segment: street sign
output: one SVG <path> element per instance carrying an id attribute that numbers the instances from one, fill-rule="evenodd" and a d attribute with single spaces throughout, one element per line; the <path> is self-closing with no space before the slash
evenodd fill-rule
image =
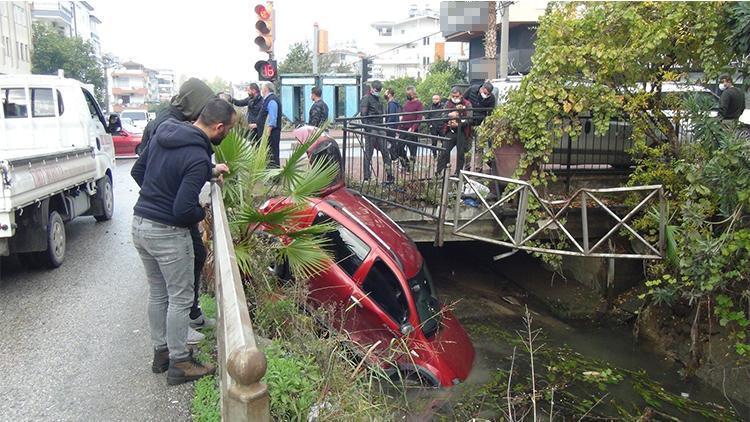
<path id="1" fill-rule="evenodd" d="M 259 80 L 268 81 L 272 81 L 276 79 L 277 75 L 277 68 L 275 60 L 258 60 L 254 66 L 259 76 Z"/>

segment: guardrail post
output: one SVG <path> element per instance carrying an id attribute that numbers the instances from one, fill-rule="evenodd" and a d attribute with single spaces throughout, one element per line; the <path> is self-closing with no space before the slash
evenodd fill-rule
<path id="1" fill-rule="evenodd" d="M 224 206 L 221 188 L 216 184 L 211 185 L 211 201 L 213 216 L 213 240 L 214 262 L 218 315 L 217 339 L 220 382 L 221 412 L 223 421 L 240 422 L 270 421 L 270 408 L 268 388 L 261 380 L 265 374 L 267 362 L 264 354 L 257 347 L 249 314 L 243 284 L 235 256 L 234 247 Z"/>
<path id="2" fill-rule="evenodd" d="M 583 244 L 584 254 L 589 254 L 589 236 L 588 231 L 587 208 L 587 191 L 581 191 L 581 208 L 582 228 Z"/>

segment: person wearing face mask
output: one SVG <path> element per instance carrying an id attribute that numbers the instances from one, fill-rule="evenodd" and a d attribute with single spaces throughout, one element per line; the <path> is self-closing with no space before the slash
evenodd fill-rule
<path id="1" fill-rule="evenodd" d="M 450 94 L 449 101 L 446 102 L 446 109 L 456 109 L 460 118 L 459 126 L 463 129 L 460 135 L 456 140 L 457 150 L 460 154 L 461 151 L 469 151 L 472 138 L 472 128 L 471 121 L 473 115 L 472 112 L 472 105 L 470 101 L 464 97 L 461 91 L 458 87 L 453 87 Z M 457 168 L 456 171 L 463 169 L 463 165 L 461 168 Z M 465 161 L 461 160 L 462 164 Z"/>
<path id="2" fill-rule="evenodd" d="M 249 125 L 256 124 L 257 126 L 257 118 L 263 105 L 263 100 L 260 94 L 260 89 L 257 83 L 250 83 L 247 88 L 248 97 L 238 100 L 230 97 L 229 101 L 234 105 L 240 107 L 247 107 L 246 119 L 249 129 L 250 127 L 249 139 L 259 139 L 256 127 L 252 127 Z"/>
<path id="3" fill-rule="evenodd" d="M 133 243 L 143 263 L 149 287 L 148 313 L 153 353 L 152 372 L 157 373 L 167 372 L 167 381 L 170 386 L 190 381 L 215 372 L 215 366 L 197 361 L 187 348 L 190 309 L 193 303 L 194 289 L 194 256 L 190 228 L 205 218 L 206 212 L 199 202 L 199 195 L 202 188 L 211 178 L 229 172 L 228 166 L 222 164 L 214 167 L 211 162 L 212 145 L 218 145 L 236 123 L 236 112 L 231 104 L 221 99 L 212 99 L 204 106 L 196 122 L 192 124 L 171 119 L 164 122 L 157 128 L 150 146 L 138 199 L 134 207 L 132 230 Z"/>
<path id="4" fill-rule="evenodd" d="M 382 129 L 364 128 L 368 135 L 365 136 L 365 148 L 363 160 L 363 181 L 369 181 L 372 171 L 372 158 L 375 148 L 381 153 L 386 174 L 386 183 L 392 183 L 394 179 L 392 171 L 391 157 L 387 141 L 382 137 L 386 134 Z M 383 125 L 383 105 L 379 98 L 382 87 L 382 83 L 376 79 L 369 84 L 370 89 L 368 94 L 363 97 L 360 101 L 360 114 L 362 123 L 369 125 Z"/>
<path id="5" fill-rule="evenodd" d="M 475 126 L 481 125 L 485 117 L 491 113 L 491 109 L 495 107 L 496 101 L 492 92 L 494 88 L 490 82 L 486 82 L 480 86 L 473 86 L 469 88 L 465 94 L 465 97 L 471 102 L 472 106 L 475 110 L 473 112 L 473 120 L 472 124 Z"/>
<path id="6" fill-rule="evenodd" d="M 407 164 L 407 170 L 413 166 L 416 160 L 418 137 L 420 122 L 423 118 L 423 107 L 422 103 L 417 96 L 415 86 L 409 86 L 406 90 L 406 94 L 407 102 L 404 104 L 403 111 L 413 113 L 403 115 L 402 120 L 405 124 L 401 125 L 400 129 L 410 132 L 410 134 L 403 134 L 402 137 L 404 140 L 414 142 L 412 143 L 403 145 L 399 148 L 399 152 Z M 407 159 L 404 145 L 409 152 L 409 158 Z"/>
<path id="7" fill-rule="evenodd" d="M 445 109 L 445 105 L 440 96 L 436 94 L 432 96 L 432 101 L 430 105 L 428 110 L 430 111 L 429 116 L 430 119 L 436 119 L 441 117 L 443 113 L 439 110 Z M 437 121 L 433 121 L 429 123 L 430 135 L 435 136 L 440 136 L 441 134 L 443 123 Z M 432 146 L 437 146 L 437 139 L 431 139 Z M 437 151 L 433 150 L 432 153 L 433 157 L 437 156 Z"/>
<path id="8" fill-rule="evenodd" d="M 737 121 L 742 114 L 745 108 L 745 100 L 743 92 L 734 86 L 732 79 L 729 75 L 721 75 L 720 80 L 719 88 L 721 91 L 719 111 L 718 113 L 721 119 L 728 122 L 732 122 Z"/>
<path id="9" fill-rule="evenodd" d="M 397 113 L 401 113 L 402 109 L 401 106 L 395 97 L 395 91 L 391 88 L 386 88 L 383 95 L 386 105 L 386 113 L 385 122 L 387 123 L 385 131 L 386 135 L 391 138 L 398 138 L 399 134 L 391 129 L 398 129 L 398 125 L 394 124 L 400 122 L 401 116 Z M 399 141 L 391 139 L 390 141 L 391 147 L 389 150 L 391 160 L 395 161 L 400 159 L 399 149 L 400 145 Z"/>

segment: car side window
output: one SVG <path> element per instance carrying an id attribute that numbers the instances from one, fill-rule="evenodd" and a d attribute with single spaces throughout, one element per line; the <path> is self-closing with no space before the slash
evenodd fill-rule
<path id="1" fill-rule="evenodd" d="M 334 230 L 325 234 L 326 242 L 325 248 L 330 252 L 337 265 L 343 269 L 348 275 L 353 276 L 359 268 L 370 251 L 370 247 L 352 232 L 343 226 L 335 222 L 329 217 L 323 213 L 319 213 L 313 224 L 329 223 L 333 222 Z"/>
<path id="2" fill-rule="evenodd" d="M 374 262 L 363 283 L 362 288 L 365 294 L 378 304 L 381 309 L 400 325 L 408 322 L 409 310 L 405 294 L 398 279 L 395 275 L 384 262 L 379 259 Z"/>
<path id="3" fill-rule="evenodd" d="M 0 95 L 2 98 L 3 111 L 5 118 L 24 118 L 28 117 L 28 101 L 25 90 L 22 88 L 4 88 L 0 90 Z"/>
<path id="4" fill-rule="evenodd" d="M 50 88 L 31 88 L 32 106 L 32 117 L 55 117 L 55 108 L 53 94 L 53 90 Z"/>
<path id="5" fill-rule="evenodd" d="M 107 128 L 106 122 L 103 115 L 100 110 L 93 96 L 86 89 L 82 88 L 82 90 L 92 119 L 100 121 L 103 127 Z"/>

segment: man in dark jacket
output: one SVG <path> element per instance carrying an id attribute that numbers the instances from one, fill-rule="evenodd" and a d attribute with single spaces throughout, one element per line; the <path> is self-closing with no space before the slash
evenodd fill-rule
<path id="1" fill-rule="evenodd" d="M 170 119 L 191 122 L 196 120 L 207 102 L 216 97 L 210 87 L 202 81 L 196 78 L 190 78 L 181 85 L 178 95 L 172 99 L 169 107 L 159 112 L 154 120 L 150 121 L 145 128 L 141 145 L 143 147 L 138 159 L 131 170 L 131 175 L 140 186 L 145 175 L 148 152 L 147 146 L 150 139 L 161 124 Z M 194 301 L 190 312 L 191 328 L 200 329 L 206 326 L 213 326 L 215 321 L 204 316 L 199 306 L 199 295 L 202 270 L 207 256 L 207 251 L 202 239 L 199 228 L 195 223 L 190 229 L 195 259 L 194 266 Z M 203 337 L 191 330 L 191 344 L 196 344 Z"/>
<path id="2" fill-rule="evenodd" d="M 247 107 L 246 119 L 247 121 L 248 127 L 253 124 L 257 124 L 257 119 L 263 102 L 260 93 L 259 86 L 255 83 L 249 84 L 247 89 L 248 97 L 238 100 L 231 98 L 230 101 L 233 105 L 240 107 Z M 251 128 L 249 134 L 249 139 L 259 139 L 257 129 Z"/>
<path id="3" fill-rule="evenodd" d="M 142 179 L 136 179 L 141 188 L 134 210 L 132 230 L 133 242 L 142 260 L 149 285 L 148 313 L 154 356 L 151 370 L 156 373 L 167 371 L 167 383 L 173 385 L 194 380 L 214 372 L 215 366 L 198 362 L 189 351 L 186 345 L 190 310 L 193 303 L 194 287 L 193 267 L 194 260 L 190 228 L 205 218 L 205 211 L 199 203 L 199 195 L 202 188 L 215 173 L 211 162 L 212 144 L 218 145 L 235 123 L 236 115 L 233 107 L 225 100 L 213 99 L 206 104 L 194 125 L 170 119 L 161 124 L 153 136 L 153 141 L 149 147 Z M 219 171 L 229 170 L 224 165 Z"/>
<path id="4" fill-rule="evenodd" d="M 375 148 L 381 153 L 388 183 L 394 180 L 392 171 L 391 158 L 388 146 L 388 142 L 384 139 L 385 133 L 382 129 L 376 129 L 368 128 L 364 130 L 370 134 L 365 137 L 365 147 L 363 163 L 364 167 L 363 172 L 363 179 L 366 181 L 370 179 L 372 170 L 372 158 Z M 370 92 L 360 100 L 360 115 L 362 118 L 362 123 L 370 125 L 383 125 L 383 105 L 379 99 L 380 93 L 382 89 L 382 82 L 375 80 L 370 85 Z M 369 116 L 381 116 L 379 117 L 367 117 Z"/>
<path id="5" fill-rule="evenodd" d="M 326 103 L 321 99 L 322 93 L 321 89 L 318 87 L 313 87 L 311 91 L 311 99 L 313 103 L 310 109 L 309 114 L 308 125 L 313 126 L 320 127 L 329 120 L 329 109 Z"/>
<path id="6" fill-rule="evenodd" d="M 464 97 L 468 99 L 474 109 L 486 109 L 484 110 L 473 110 L 473 121 L 472 123 L 475 127 L 481 125 L 485 117 L 489 115 L 496 104 L 496 99 L 492 92 L 494 88 L 490 82 L 483 83 L 485 84 L 472 86 L 465 92 Z"/>
<path id="7" fill-rule="evenodd" d="M 729 121 L 737 121 L 744 111 L 745 107 L 745 100 L 743 92 L 734 86 L 732 79 L 729 75 L 723 75 L 720 79 L 720 83 L 719 88 L 722 92 L 720 98 L 719 116 L 722 120 Z"/>
<path id="8" fill-rule="evenodd" d="M 188 121 L 192 122 L 197 119 L 204 105 L 211 99 L 216 97 L 215 94 L 207 84 L 196 78 L 190 78 L 181 85 L 178 94 L 172 98 L 168 107 L 157 113 L 156 118 L 148 123 L 144 129 L 141 142 L 136 151 L 139 155 L 145 151 L 151 138 L 160 124 L 171 118 L 180 121 Z"/>
<path id="9" fill-rule="evenodd" d="M 270 165 L 276 167 L 280 167 L 280 151 L 281 119 L 281 105 L 279 99 L 274 93 L 275 88 L 272 82 L 261 82 L 261 93 L 263 97 L 263 103 L 255 125 L 251 124 L 250 127 L 255 127 L 261 137 L 267 134 L 268 138 L 268 142 L 271 149 L 271 160 Z"/>
<path id="10" fill-rule="evenodd" d="M 457 149 L 457 155 L 456 166 L 453 173 L 456 174 L 463 168 L 465 159 L 467 143 L 462 135 L 462 129 L 470 123 L 466 119 L 461 119 L 460 112 L 453 111 L 448 114 L 448 122 L 444 125 L 442 133 L 448 140 L 444 141 L 444 146 L 445 150 L 440 153 L 437 164 L 437 174 L 440 175 L 446 168 L 450 160 L 451 152 L 455 146 Z"/>
<path id="11" fill-rule="evenodd" d="M 398 138 L 399 134 L 391 129 L 399 129 L 398 125 L 394 124 L 400 122 L 401 115 L 397 114 L 402 111 L 401 106 L 395 97 L 395 91 L 391 88 L 386 88 L 383 96 L 386 103 L 385 110 L 386 117 L 384 119 L 387 124 L 385 127 L 385 134 L 391 138 Z M 403 149 L 399 141 L 392 139 L 386 142 L 390 144 L 389 153 L 392 161 L 400 160 L 402 154 L 400 153 L 399 149 Z M 402 166 L 406 166 L 406 162 L 402 161 Z"/>
<path id="12" fill-rule="evenodd" d="M 432 98 L 432 101 L 428 109 L 430 111 L 428 119 L 437 119 L 443 116 L 443 112 L 439 111 L 445 108 L 445 104 L 441 99 L 440 95 L 435 94 Z M 429 123 L 430 135 L 435 136 L 442 136 L 442 128 L 445 123 L 437 120 Z M 432 146 L 437 146 L 438 139 L 431 139 Z M 437 153 L 436 150 L 433 150 L 432 155 L 436 157 Z"/>

